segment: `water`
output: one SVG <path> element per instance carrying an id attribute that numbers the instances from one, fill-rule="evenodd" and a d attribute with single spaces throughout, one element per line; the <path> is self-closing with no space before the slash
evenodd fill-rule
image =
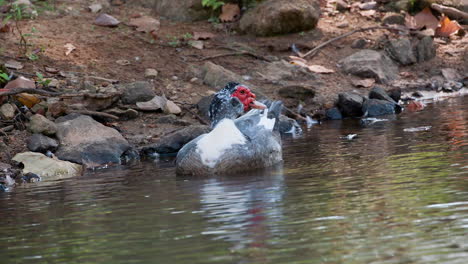
<path id="1" fill-rule="evenodd" d="M 360 127 L 357 121 L 333 122 L 313 126 L 303 138 L 284 140 L 284 165 L 270 170 L 231 176 L 188 178 L 175 177 L 172 161 L 149 162 L 132 166 L 89 172 L 84 176 L 55 182 L 31 184 L 0 195 L 0 263 L 278 263 L 416 263 L 421 264 L 468 263 L 468 160 L 467 155 L 468 135 L 468 104 L 464 103 L 465 97 L 430 104 L 423 112 L 405 112 L 392 120 L 377 122 L 365 128 Z M 358 134 L 351 141 L 345 137 L 351 134 Z M 419 127 L 431 127 L 423 130 L 407 130 Z"/>

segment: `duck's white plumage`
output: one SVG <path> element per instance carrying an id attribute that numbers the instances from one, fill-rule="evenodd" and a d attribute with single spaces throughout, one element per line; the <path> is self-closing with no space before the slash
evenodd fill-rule
<path id="1" fill-rule="evenodd" d="M 196 151 L 200 156 L 202 163 L 211 168 L 214 168 L 222 154 L 236 144 L 241 145 L 246 143 L 246 138 L 236 126 L 233 120 L 229 119 L 222 119 L 211 132 L 205 135 L 197 142 Z"/>

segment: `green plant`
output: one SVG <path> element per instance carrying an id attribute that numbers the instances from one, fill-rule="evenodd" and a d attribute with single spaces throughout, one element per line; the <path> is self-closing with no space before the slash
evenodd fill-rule
<path id="1" fill-rule="evenodd" d="M 193 38 L 193 35 L 190 33 L 186 33 L 181 37 L 185 40 L 189 40 Z"/>
<path id="2" fill-rule="evenodd" d="M 39 58 L 39 56 L 37 54 L 33 53 L 29 53 L 25 55 L 27 56 L 29 60 L 34 61 L 38 60 Z"/>
<path id="3" fill-rule="evenodd" d="M 207 7 L 213 8 L 212 9 L 212 10 L 216 10 L 225 4 L 225 2 L 224 1 L 216 0 L 202 0 L 202 6 Z"/>
<path id="4" fill-rule="evenodd" d="M 4 83 L 10 81 L 10 78 L 8 74 L 4 72 L 0 72 L 0 83 Z"/>
<path id="5" fill-rule="evenodd" d="M 46 87 L 50 84 L 51 80 L 47 79 L 45 79 L 43 75 L 39 72 L 36 72 L 37 80 L 37 82 L 38 84 L 44 86 L 42 87 Z"/>

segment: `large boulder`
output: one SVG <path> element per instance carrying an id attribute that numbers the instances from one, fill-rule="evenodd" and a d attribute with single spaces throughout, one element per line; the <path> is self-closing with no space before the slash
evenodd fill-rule
<path id="1" fill-rule="evenodd" d="M 86 164 L 92 166 L 101 165 L 111 163 L 120 163 L 122 155 L 131 149 L 130 145 L 127 141 L 117 130 L 105 126 L 88 116 L 80 115 L 78 116 L 74 115 L 69 118 L 65 118 L 58 120 L 57 129 L 57 136 L 60 142 L 60 146 L 56 153 L 57 157 L 63 160 L 66 160 L 81 164 Z"/>
<path id="2" fill-rule="evenodd" d="M 364 102 L 362 110 L 366 116 L 371 117 L 379 116 L 384 115 L 395 114 L 395 104 L 386 100 L 373 99 L 369 99 Z"/>
<path id="3" fill-rule="evenodd" d="M 350 92 L 346 92 L 344 93 L 340 93 L 338 96 L 338 101 L 337 106 L 344 117 L 359 117 L 363 115 L 362 107 L 365 100 L 363 96 L 356 93 Z"/>
<path id="4" fill-rule="evenodd" d="M 269 1 L 265 1 L 249 11 L 244 15 L 240 21 L 240 27 L 241 31 L 259 36 L 267 36 L 290 33 L 305 31 L 315 28 L 321 14 L 320 9 L 319 1 L 315 0 L 296 0 L 292 1 L 276 0 L 271 0 Z"/>
<path id="5" fill-rule="evenodd" d="M 154 9 L 159 15 L 171 20 L 188 22 L 201 20 L 208 19 L 211 14 L 211 9 L 202 7 L 202 0 L 135 0 L 130 1 L 137 4 L 142 3 L 149 7 L 153 7 Z"/>
<path id="6" fill-rule="evenodd" d="M 163 154 L 172 154 L 176 153 L 186 144 L 198 136 L 209 132 L 210 130 L 209 126 L 199 125 L 191 125 L 161 138 L 154 144 L 147 146 L 143 147 L 140 152 L 142 156 L 151 157 Z"/>
<path id="7" fill-rule="evenodd" d="M 398 70 L 397 66 L 393 63 L 391 59 L 384 54 L 373 50 L 361 50 L 351 55 L 340 61 L 340 63 L 344 72 L 365 78 L 375 78 L 377 82 L 384 83 L 388 83 L 398 77 Z"/>

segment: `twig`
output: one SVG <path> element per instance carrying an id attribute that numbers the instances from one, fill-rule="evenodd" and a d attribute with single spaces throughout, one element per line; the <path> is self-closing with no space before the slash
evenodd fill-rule
<path id="1" fill-rule="evenodd" d="M 468 13 L 462 11 L 455 8 L 437 4 L 431 4 L 431 8 L 443 14 L 444 14 L 453 19 L 468 19 Z"/>
<path id="2" fill-rule="evenodd" d="M 23 93 L 37 94 L 47 96 L 59 96 L 63 94 L 63 93 L 50 92 L 45 90 L 40 89 L 28 88 L 15 88 L 4 92 L 0 92 L 0 96 L 7 96 L 14 95 L 18 94 Z"/>
<path id="3" fill-rule="evenodd" d="M 67 114 L 76 113 L 80 114 L 93 116 L 95 117 L 108 118 L 112 119 L 117 120 L 120 118 L 116 116 L 111 114 L 101 112 L 86 110 L 69 110 L 68 109 Z"/>
<path id="4" fill-rule="evenodd" d="M 14 128 L 14 126 L 12 125 L 7 126 L 2 128 L 0 128 L 0 132 L 1 132 L 3 133 L 12 131 Z"/>
<path id="5" fill-rule="evenodd" d="M 314 57 L 319 50 L 333 42 L 341 39 L 356 33 L 361 32 L 372 30 L 383 29 L 392 30 L 405 31 L 409 31 L 406 29 L 402 29 L 393 27 L 383 26 L 376 26 L 374 27 L 370 27 L 357 29 L 346 33 L 339 36 L 331 39 L 317 46 L 311 50 L 304 54 L 300 55 L 298 55 L 302 58 L 304 58 L 311 55 Z"/>
<path id="6" fill-rule="evenodd" d="M 307 122 L 307 119 L 299 114 L 284 106 L 283 108 L 286 112 L 286 114 L 293 117 L 297 120 L 301 120 L 305 122 Z"/>

